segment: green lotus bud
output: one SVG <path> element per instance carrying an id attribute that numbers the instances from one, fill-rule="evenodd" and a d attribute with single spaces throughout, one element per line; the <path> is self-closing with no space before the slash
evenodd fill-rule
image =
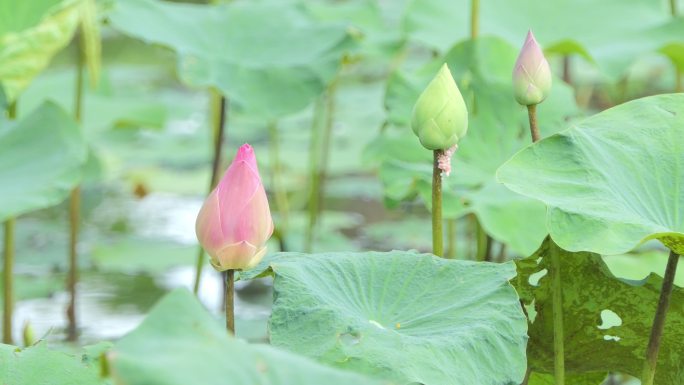
<path id="1" fill-rule="evenodd" d="M 517 101 L 523 105 L 533 105 L 541 103 L 548 95 L 551 89 L 552 77 L 551 71 L 548 62 L 544 56 L 542 50 L 531 31 L 529 31 L 524 44 L 517 59 L 513 72 L 513 76 L 514 94 Z"/>
<path id="2" fill-rule="evenodd" d="M 463 98 L 446 64 L 444 64 L 436 75 L 419 97 L 414 107 L 412 117 L 411 126 L 414 133 L 419 139 L 424 148 L 431 150 L 443 150 L 453 147 L 467 133 L 468 115 Z"/>

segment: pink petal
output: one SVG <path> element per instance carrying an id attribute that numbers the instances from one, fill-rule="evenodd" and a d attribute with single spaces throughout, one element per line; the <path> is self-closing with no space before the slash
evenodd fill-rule
<path id="1" fill-rule="evenodd" d="M 245 143 L 239 148 L 237 153 L 233 161 L 233 163 L 240 161 L 246 161 L 254 170 L 258 175 L 258 168 L 255 154 L 253 149 L 251 145 Z"/>
<path id="2" fill-rule="evenodd" d="M 216 256 L 212 258 L 212 264 L 217 270 L 222 271 L 233 269 L 245 269 L 259 250 L 253 245 L 246 242 L 239 242 L 232 244 L 226 246 L 219 251 Z"/>
<path id="3" fill-rule="evenodd" d="M 244 240 L 259 247 L 263 245 L 271 236 L 274 228 L 266 192 L 261 185 L 241 212 L 237 213 L 237 219 L 233 222 L 235 226 L 232 230 L 233 232 L 230 236 L 240 240 Z"/>
<path id="4" fill-rule="evenodd" d="M 217 251 L 221 248 L 224 243 L 224 237 L 221 228 L 221 222 L 218 197 L 216 189 L 206 199 L 197 217 L 195 226 L 197 238 L 202 246 L 210 256 L 215 256 Z"/>
<path id="5" fill-rule="evenodd" d="M 224 235 L 228 236 L 232 243 L 237 241 L 244 240 L 235 230 L 238 226 L 236 222 L 240 221 L 240 215 L 258 191 L 263 188 L 259 176 L 245 160 L 240 160 L 231 164 L 223 179 L 220 182 L 217 188 L 221 219 L 221 227 Z"/>

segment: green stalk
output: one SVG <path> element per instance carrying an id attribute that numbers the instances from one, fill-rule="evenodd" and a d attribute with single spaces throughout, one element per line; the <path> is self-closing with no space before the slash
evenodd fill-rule
<path id="1" fill-rule="evenodd" d="M 279 141 L 277 122 L 273 121 L 268 125 L 269 139 L 269 159 L 271 163 L 271 170 L 272 182 L 274 189 L 275 199 L 279 213 L 279 233 L 283 244 L 286 237 L 289 213 L 289 204 L 286 190 L 282 182 L 282 168 L 280 160 Z"/>
<path id="2" fill-rule="evenodd" d="M 3 300 L 3 343 L 12 345 L 12 322 L 14 295 L 13 294 L 13 277 L 14 255 L 14 243 L 15 221 L 14 217 L 5 221 L 4 226 L 4 244 L 3 285 L 4 293 Z"/>
<path id="3" fill-rule="evenodd" d="M 564 55 L 563 58 L 563 67 L 562 78 L 565 83 L 569 85 L 571 85 L 572 78 L 571 73 L 571 60 L 570 55 Z"/>
<path id="4" fill-rule="evenodd" d="M 315 227 L 318 218 L 319 208 L 319 195 L 321 171 L 322 167 L 321 162 L 321 151 L 323 151 L 321 136 L 320 124 L 324 113 L 324 103 L 322 95 L 316 101 L 313 114 L 311 130 L 311 136 L 309 152 L 309 158 L 311 185 L 309 194 L 308 215 L 308 225 L 305 237 L 305 252 L 310 253 L 312 249 Z"/>
<path id="5" fill-rule="evenodd" d="M 669 1 L 671 16 L 676 17 L 678 13 L 677 6 L 677 0 L 671 0 Z"/>
<path id="6" fill-rule="evenodd" d="M 641 381 L 642 385 L 653 385 L 655 374 L 658 355 L 668 308 L 673 288 L 674 280 L 678 262 L 680 256 L 672 250 L 669 255 L 658 304 L 651 331 L 644 364 Z"/>
<path id="7" fill-rule="evenodd" d="M 325 196 L 325 181 L 328 168 L 328 160 L 330 157 L 330 144 L 332 136 L 332 129 L 335 113 L 335 92 L 337 89 L 337 78 L 331 82 L 325 96 L 325 124 L 323 127 L 323 139 L 316 133 L 311 133 L 316 135 L 316 143 L 320 142 L 318 149 L 313 152 L 314 159 L 311 165 L 311 195 L 309 201 L 309 224 L 307 228 L 305 250 L 311 253 L 316 225 L 318 222 L 318 218 L 323 210 L 323 204 Z M 314 128 L 311 129 L 317 131 L 317 119 L 321 119 L 323 115 L 317 101 L 314 111 Z"/>
<path id="8" fill-rule="evenodd" d="M 80 190 L 80 186 L 76 186 L 71 192 L 69 202 L 69 259 L 69 269 L 67 279 L 67 289 L 69 293 L 69 302 L 66 311 L 68 321 L 66 341 L 76 341 L 78 337 L 77 329 L 76 306 L 76 288 L 78 280 L 78 258 L 77 247 L 79 230 L 81 197 Z"/>
<path id="9" fill-rule="evenodd" d="M 318 196 L 317 199 L 319 203 L 317 207 L 319 216 L 323 209 L 324 199 L 325 195 L 324 192 L 330 155 L 330 150 L 332 138 L 332 129 L 334 121 L 335 111 L 335 99 L 337 87 L 337 79 L 333 80 L 328 88 L 326 98 L 326 117 L 322 141 L 321 160 L 321 164 L 318 181 L 319 180 Z"/>
<path id="10" fill-rule="evenodd" d="M 470 28 L 471 26 L 470 35 L 471 39 L 477 38 L 479 31 L 479 0 L 471 0 L 471 19 Z"/>
<path id="11" fill-rule="evenodd" d="M 226 271 L 225 299 L 226 326 L 227 330 L 230 334 L 235 335 L 234 312 L 234 274 L 235 270 L 230 269 Z"/>
<path id="12" fill-rule="evenodd" d="M 12 325 L 14 298 L 13 287 L 15 247 L 14 245 L 15 233 L 15 218 L 8 218 L 4 224 L 3 273 L 3 344 L 12 344 Z M 15 120 L 17 111 L 16 101 L 8 106 L 7 114 L 10 120 Z"/>
<path id="13" fill-rule="evenodd" d="M 562 292 L 559 250 L 558 246 L 552 242 L 550 252 L 550 264 L 549 271 L 551 279 L 553 324 L 554 336 L 554 376 L 556 385 L 564 385 L 565 372 L 564 365 L 564 338 L 563 321 Z M 537 142 L 540 138 L 540 132 L 537 124 L 536 105 L 529 105 L 528 110 L 530 129 L 533 142 Z"/>
<path id="14" fill-rule="evenodd" d="M 66 337 L 67 341 L 76 341 L 78 337 L 77 329 L 76 306 L 76 288 L 78 280 L 78 255 L 77 248 L 79 232 L 81 198 L 80 185 L 71 190 L 69 201 L 69 244 L 68 248 L 69 256 L 69 268 L 66 285 L 69 296 L 69 302 L 67 306 L 66 312 L 68 323 L 66 333 Z M 80 123 L 82 119 L 83 97 L 84 69 L 84 49 L 82 39 L 78 33 L 75 38 L 76 46 L 76 75 L 75 88 L 74 111 L 74 119 Z"/>
<path id="15" fill-rule="evenodd" d="M 532 141 L 537 142 L 540 138 L 540 134 L 537 122 L 536 105 L 527 105 L 528 111 L 529 124 L 531 133 Z"/>
<path id="16" fill-rule="evenodd" d="M 477 251 L 475 255 L 475 260 L 480 262 L 487 261 L 491 260 L 491 248 L 492 240 L 482 226 L 479 220 L 475 216 L 475 231 L 477 239 Z"/>
<path id="17" fill-rule="evenodd" d="M 552 243 L 550 253 L 550 260 L 549 273 L 551 278 L 552 300 L 553 331 L 554 339 L 554 371 L 555 385 L 564 385 L 565 372 L 564 365 L 564 336 L 562 298 L 561 273 L 560 268 L 560 259 L 558 246 Z"/>
<path id="18" fill-rule="evenodd" d="M 506 244 L 502 242 L 501 241 L 499 251 L 496 262 L 502 263 L 505 262 L 506 254 Z"/>
<path id="19" fill-rule="evenodd" d="M 309 203 L 309 221 L 305 241 L 305 252 L 311 252 L 315 231 L 315 227 L 318 221 L 318 217 L 322 211 L 325 196 L 324 190 L 329 159 L 331 138 L 335 112 L 335 98 L 337 87 L 337 78 L 330 83 L 330 84 L 324 96 L 325 100 L 325 114 L 323 112 L 323 100 L 317 100 L 314 110 L 314 115 L 312 125 L 312 135 L 310 153 L 311 179 L 311 187 Z M 319 124 L 324 115 L 325 116 L 322 139 L 319 132 Z"/>
<path id="20" fill-rule="evenodd" d="M 212 88 L 210 91 L 210 107 L 213 147 L 213 152 L 211 176 L 208 191 L 208 195 L 214 189 L 218 182 L 221 169 L 221 157 L 222 149 L 225 133 L 225 127 L 227 118 L 228 100 L 217 90 Z M 198 294 L 202 273 L 202 269 L 205 262 L 205 253 L 201 245 L 198 249 L 195 271 L 195 278 L 193 288 L 194 295 Z"/>
<path id="21" fill-rule="evenodd" d="M 445 258 L 454 259 L 456 254 L 456 219 L 451 218 L 446 221 L 447 223 L 447 244 L 445 254 Z"/>
<path id="22" fill-rule="evenodd" d="M 439 163 L 438 161 L 441 154 L 443 154 L 443 150 L 434 150 L 433 155 L 433 167 L 432 190 L 432 228 L 433 250 L 433 254 L 440 257 L 444 256 L 443 247 L 443 232 L 442 209 L 442 171 L 439 167 Z"/>

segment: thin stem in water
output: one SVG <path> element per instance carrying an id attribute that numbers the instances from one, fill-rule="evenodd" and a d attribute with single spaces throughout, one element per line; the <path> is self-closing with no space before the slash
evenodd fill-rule
<path id="1" fill-rule="evenodd" d="M 4 249 L 3 254 L 4 258 L 3 269 L 3 329 L 3 344 L 12 344 L 12 329 L 13 307 L 14 300 L 13 289 L 14 246 L 14 241 L 15 219 L 11 218 L 4 222 Z"/>
<path id="2" fill-rule="evenodd" d="M 564 55 L 563 58 L 563 67 L 562 78 L 565 83 L 569 85 L 571 85 L 572 80 L 571 71 L 571 59 L 570 55 Z"/>
<path id="3" fill-rule="evenodd" d="M 471 29 L 470 34 L 471 39 L 477 38 L 479 31 L 479 0 L 471 0 L 471 21 L 470 25 Z"/>
<path id="4" fill-rule="evenodd" d="M 273 184 L 276 204 L 280 215 L 279 222 L 279 233 L 284 242 L 287 233 L 289 210 L 289 204 L 286 190 L 282 182 L 282 168 L 280 160 L 279 141 L 278 131 L 276 122 L 274 121 L 268 125 L 269 139 L 269 157 L 271 164 L 271 173 Z"/>
<path id="5" fill-rule="evenodd" d="M 326 109 L 325 122 L 322 141 L 321 160 L 321 164 L 319 172 L 319 176 L 318 203 L 319 201 L 318 209 L 319 215 L 323 208 L 325 194 L 324 193 L 325 185 L 327 174 L 328 165 L 330 157 L 330 148 L 333 134 L 332 130 L 334 122 L 335 110 L 335 99 L 337 87 L 337 80 L 333 80 L 327 91 L 326 100 Z"/>
<path id="6" fill-rule="evenodd" d="M 78 280 L 78 254 L 77 249 L 80 219 L 80 208 L 81 200 L 80 196 L 81 188 L 78 186 L 71 191 L 69 202 L 69 216 L 70 229 L 69 248 L 69 270 L 67 278 L 67 287 L 69 294 L 69 302 L 66 311 L 68 321 L 67 332 L 67 341 L 76 341 L 78 336 L 77 329 L 76 304 L 76 288 Z"/>
<path id="7" fill-rule="evenodd" d="M 305 252 L 311 252 L 313 243 L 316 222 L 318 221 L 319 205 L 318 199 L 320 196 L 318 192 L 320 187 L 321 152 L 322 151 L 321 128 L 324 112 L 324 104 L 323 95 L 316 100 L 314 107 L 311 130 L 309 153 L 310 176 L 311 180 L 308 209 L 309 218 L 307 230 L 305 237 Z"/>
<path id="8" fill-rule="evenodd" d="M 4 222 L 3 261 L 3 344 L 12 344 L 12 326 L 14 297 L 13 288 L 14 260 L 15 252 L 14 248 L 15 218 L 9 218 Z M 16 118 L 17 110 L 16 100 L 14 103 L 10 104 L 7 110 L 8 119 L 13 120 Z"/>
<path id="9" fill-rule="evenodd" d="M 565 372 L 564 365 L 564 335 L 563 316 L 562 297 L 561 274 L 559 248 L 556 244 L 552 242 L 549 250 L 550 256 L 550 260 L 549 273 L 551 278 L 552 300 L 553 331 L 554 339 L 554 376 L 556 385 L 564 385 Z"/>
<path id="10" fill-rule="evenodd" d="M 441 257 L 443 256 L 443 232 L 442 209 L 442 171 L 439 167 L 439 157 L 443 154 L 443 150 L 434 150 L 433 155 L 433 167 L 432 190 L 432 228 L 433 250 L 434 255 Z"/>
<path id="11" fill-rule="evenodd" d="M 215 89 L 212 89 L 210 96 L 210 105 L 212 129 L 213 147 L 213 152 L 211 177 L 208 192 L 209 194 L 214 189 L 218 182 L 221 169 L 221 158 L 222 150 L 225 134 L 225 128 L 227 119 L 228 103 L 228 99 Z M 204 263 L 205 255 L 204 249 L 200 246 L 198 250 L 193 289 L 194 294 L 197 295 L 199 290 Z"/>
<path id="12" fill-rule="evenodd" d="M 533 142 L 537 142 L 540 138 L 540 134 L 539 129 L 537 124 L 536 105 L 527 105 L 528 112 L 529 122 L 532 140 Z"/>
<path id="13" fill-rule="evenodd" d="M 658 304 L 651 331 L 644 364 L 641 381 L 643 385 L 653 385 L 656 369 L 658 354 L 662 338 L 666 317 L 673 288 L 674 280 L 678 262 L 680 256 L 672 250 L 669 255 Z"/>
<path id="14" fill-rule="evenodd" d="M 490 239 L 478 219 L 475 217 L 476 243 L 476 261 L 487 261 L 488 251 L 490 243 L 489 239 Z"/>
<path id="15" fill-rule="evenodd" d="M 227 330 L 230 334 L 235 335 L 234 314 L 234 274 L 235 270 L 230 269 L 225 272 L 226 277 L 225 294 L 225 303 L 226 325 Z"/>
<path id="16" fill-rule="evenodd" d="M 81 190 L 80 186 L 76 186 L 70 193 L 69 204 L 69 267 L 66 284 L 69 295 L 69 300 L 66 311 L 68 323 L 66 333 L 66 337 L 67 341 L 76 341 L 78 337 L 77 329 L 76 304 L 78 273 L 78 251 L 77 247 L 78 243 L 80 218 L 81 194 Z M 83 99 L 84 71 L 85 62 L 83 40 L 78 32 L 75 37 L 76 61 L 76 74 L 74 98 L 74 119 L 80 123 L 82 119 Z"/>
<path id="17" fill-rule="evenodd" d="M 312 247 L 316 225 L 321 212 L 323 211 L 323 206 L 325 195 L 325 184 L 330 152 L 330 147 L 335 111 L 335 98 L 337 87 L 337 78 L 330 83 L 330 84 L 324 95 L 325 109 L 323 114 L 323 100 L 319 99 L 316 104 L 314 111 L 314 117 L 312 125 L 312 131 L 311 166 L 312 178 L 311 193 L 309 203 L 309 222 L 307 230 L 305 248 L 306 252 L 310 252 Z M 324 120 L 322 136 L 319 133 L 319 125 L 324 116 Z"/>
<path id="18" fill-rule="evenodd" d="M 451 259 L 455 258 L 456 252 L 456 219 L 451 218 L 446 221 L 447 223 L 447 244 L 445 252 L 445 258 Z"/>
<path id="19" fill-rule="evenodd" d="M 671 0 L 669 1 L 671 16 L 676 17 L 678 13 L 677 4 L 677 0 Z"/>

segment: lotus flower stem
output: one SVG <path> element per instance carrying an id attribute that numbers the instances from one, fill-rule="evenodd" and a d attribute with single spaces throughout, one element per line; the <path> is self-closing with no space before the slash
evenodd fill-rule
<path id="1" fill-rule="evenodd" d="M 474 217 L 475 230 L 476 234 L 476 256 L 475 261 L 486 261 L 487 257 L 487 235 L 477 217 Z"/>
<path id="2" fill-rule="evenodd" d="M 549 251 L 550 257 L 550 262 L 549 271 L 551 279 L 552 303 L 554 343 L 554 376 L 556 385 L 564 385 L 565 372 L 564 365 L 564 339 L 563 320 L 562 291 L 559 253 L 558 246 L 553 242 Z M 536 104 L 527 105 L 528 109 L 530 128 L 533 143 L 537 142 L 540 138 L 539 130 L 537 125 Z"/>
<path id="3" fill-rule="evenodd" d="M 78 280 L 78 253 L 77 248 L 79 232 L 81 197 L 81 190 L 80 186 L 76 186 L 70 193 L 69 204 L 69 244 L 68 248 L 69 256 L 69 267 L 66 284 L 69 295 L 69 300 L 66 311 L 68 325 L 67 323 L 66 337 L 67 341 L 76 341 L 78 337 L 77 329 L 76 306 L 76 288 Z M 83 91 L 84 75 L 84 44 L 79 32 L 75 35 L 76 57 L 76 74 L 74 104 L 74 119 L 80 123 L 82 119 Z"/>
<path id="4" fill-rule="evenodd" d="M 208 189 L 209 193 L 214 189 L 218 182 L 221 166 L 221 156 L 225 133 L 225 128 L 227 117 L 228 99 L 223 96 L 217 89 L 211 89 L 210 94 L 210 101 L 211 119 L 213 134 L 213 150 L 212 167 L 210 183 Z M 203 248 L 199 246 L 197 258 L 193 291 L 196 296 L 199 290 L 203 267 L 205 263 L 205 253 Z"/>
<path id="5" fill-rule="evenodd" d="M 314 230 L 317 219 L 319 209 L 318 194 L 320 183 L 319 179 L 320 175 L 320 152 L 322 148 L 320 144 L 321 140 L 321 135 L 320 124 L 323 117 L 324 110 L 323 105 L 323 95 L 315 101 L 312 121 L 309 154 L 310 175 L 311 183 L 309 194 L 309 199 L 308 210 L 309 218 L 307 230 L 305 238 L 304 252 L 311 253 L 314 235 Z"/>
<path id="6" fill-rule="evenodd" d="M 14 260 L 15 218 L 8 218 L 4 224 L 3 273 L 3 344 L 12 344 L 12 324 L 14 299 L 13 288 Z M 16 101 L 7 108 L 8 119 L 12 120 L 16 118 Z"/>
<path id="7" fill-rule="evenodd" d="M 280 162 L 279 139 L 277 123 L 274 121 L 268 124 L 269 140 L 269 159 L 271 163 L 271 175 L 277 207 L 280 215 L 279 222 L 279 233 L 284 242 L 287 234 L 289 211 L 289 204 L 286 190 L 282 182 L 282 167 Z"/>
<path id="8" fill-rule="evenodd" d="M 677 5 L 677 0 L 670 0 L 669 2 L 671 15 L 675 18 L 678 14 Z"/>
<path id="9" fill-rule="evenodd" d="M 4 226 L 4 244 L 3 285 L 4 293 L 3 300 L 3 344 L 12 344 L 12 329 L 13 307 L 14 298 L 13 291 L 13 277 L 14 255 L 14 240 L 15 218 L 10 218 L 5 221 Z"/>
<path id="10" fill-rule="evenodd" d="M 570 55 L 564 55 L 563 58 L 563 67 L 562 78 L 565 83 L 569 85 L 571 85 L 572 80 L 571 71 L 571 59 Z"/>
<path id="11" fill-rule="evenodd" d="M 540 134 L 537 122 L 536 108 L 537 104 L 532 104 L 527 106 L 528 111 L 529 123 L 532 140 L 534 142 L 540 141 Z"/>
<path id="12" fill-rule="evenodd" d="M 443 152 L 443 150 L 433 150 L 434 159 L 433 166 L 432 191 L 432 230 L 433 250 L 433 254 L 440 257 L 444 256 L 443 247 L 443 231 L 442 208 L 442 171 L 439 166 L 439 160 L 440 156 Z"/>
<path id="13" fill-rule="evenodd" d="M 325 196 L 324 191 L 329 160 L 330 158 L 330 150 L 334 120 L 335 110 L 335 99 L 337 88 L 337 79 L 334 79 L 328 88 L 326 98 L 326 117 L 322 141 L 321 162 L 319 180 L 320 185 L 318 191 L 318 195 L 317 199 L 319 203 L 318 208 L 319 215 L 323 209 L 324 199 Z"/>
<path id="14" fill-rule="evenodd" d="M 226 324 L 227 329 L 230 334 L 235 335 L 234 312 L 234 269 L 230 269 L 225 272 L 226 279 L 225 292 L 225 302 Z"/>
<path id="15" fill-rule="evenodd" d="M 451 218 L 446 221 L 447 223 L 447 244 L 445 252 L 445 258 L 451 259 L 455 258 L 456 252 L 455 247 L 456 249 L 456 219 Z"/>
<path id="16" fill-rule="evenodd" d="M 550 263 L 549 272 L 551 280 L 552 298 L 552 308 L 554 344 L 554 377 L 556 385 L 564 385 L 565 372 L 564 365 L 564 333 L 563 318 L 562 293 L 560 263 L 559 251 L 558 246 L 552 243 L 549 251 L 550 255 Z"/>
<path id="17" fill-rule="evenodd" d="M 652 327 L 641 379 L 642 385 L 653 385 L 655 374 L 658 355 L 668 308 L 673 288 L 674 280 L 678 262 L 680 257 L 676 252 L 670 251 L 658 304 Z"/>
<path id="18" fill-rule="evenodd" d="M 500 242 L 500 247 L 499 252 L 497 256 L 497 262 L 501 263 L 505 262 L 506 258 L 506 244 L 502 242 L 501 244 Z"/>
<path id="19" fill-rule="evenodd" d="M 324 187 L 330 150 L 335 107 L 335 95 L 337 87 L 337 80 L 335 79 L 330 84 L 325 94 L 318 99 L 314 107 L 314 115 L 312 121 L 312 130 L 309 162 L 311 174 L 311 183 L 308 209 L 309 213 L 309 220 L 305 240 L 305 252 L 311 252 L 314 238 L 315 227 L 318 221 L 318 218 L 323 208 L 324 195 Z M 323 133 L 321 138 L 320 124 L 324 120 Z"/>
<path id="20" fill-rule="evenodd" d="M 479 31 L 479 11 L 480 7 L 479 4 L 479 0 L 471 0 L 471 11 L 470 36 L 472 40 L 478 37 Z"/>
<path id="21" fill-rule="evenodd" d="M 78 254 L 77 249 L 79 230 L 81 198 L 81 190 L 79 185 L 71 191 L 69 201 L 69 269 L 67 279 L 67 289 L 69 293 L 69 300 L 66 311 L 68 323 L 66 337 L 67 341 L 76 341 L 78 337 L 77 328 L 76 305 L 76 288 L 78 280 Z"/>

